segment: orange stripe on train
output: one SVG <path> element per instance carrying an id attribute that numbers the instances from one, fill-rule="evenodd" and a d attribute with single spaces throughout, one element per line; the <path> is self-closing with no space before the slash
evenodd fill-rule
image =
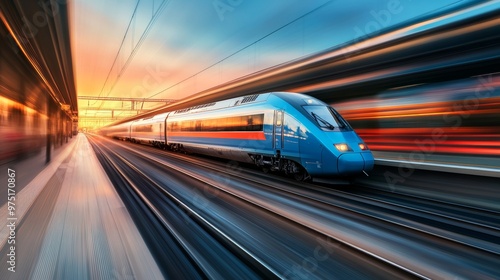
<path id="1" fill-rule="evenodd" d="M 259 140 L 266 140 L 264 132 L 261 131 L 257 132 L 252 132 L 230 131 L 214 131 L 212 132 L 167 132 L 167 137 L 175 136 L 178 137 L 183 137 L 206 138 L 213 138 L 232 139 L 236 139 Z"/>

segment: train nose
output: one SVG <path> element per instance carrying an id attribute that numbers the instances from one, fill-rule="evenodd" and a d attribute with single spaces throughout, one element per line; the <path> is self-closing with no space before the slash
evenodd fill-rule
<path id="1" fill-rule="evenodd" d="M 369 152 L 365 152 L 359 153 L 353 152 L 355 153 L 345 153 L 340 155 L 337 160 L 337 166 L 339 174 L 349 174 L 360 173 L 364 171 L 369 171 L 373 168 L 374 160 L 373 155 Z"/>

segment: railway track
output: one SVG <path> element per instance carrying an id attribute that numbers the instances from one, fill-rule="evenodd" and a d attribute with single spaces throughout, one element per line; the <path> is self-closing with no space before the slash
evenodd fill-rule
<path id="1" fill-rule="evenodd" d="M 378 272 L 397 275 L 404 278 L 431 278 L 457 276 L 474 276 L 481 275 L 494 278 L 499 272 L 495 270 L 494 263 L 499 254 L 498 245 L 494 243 L 494 236 L 498 236 L 498 228 L 491 225 L 485 225 L 462 218 L 450 217 L 442 213 L 435 214 L 427 201 L 427 210 L 422 207 L 413 207 L 366 193 L 356 194 L 340 190 L 294 182 L 274 176 L 268 178 L 252 170 L 233 170 L 219 162 L 158 151 L 137 145 L 132 146 L 120 144 L 120 154 L 127 152 L 135 158 L 128 161 L 131 166 L 131 160 L 138 166 L 159 166 L 177 173 L 185 181 L 197 181 L 196 185 L 216 198 L 238 201 L 238 205 L 251 205 L 250 209 L 259 209 L 296 228 L 300 228 L 317 237 L 327 239 L 336 249 L 340 248 L 376 267 L 383 267 Z M 179 194 L 163 194 L 191 209 L 182 211 L 211 225 L 220 233 L 228 232 L 225 236 L 234 235 L 233 244 L 238 244 L 246 252 L 252 251 L 255 260 L 277 277 L 291 275 L 284 265 L 272 257 L 267 256 L 253 244 L 243 244 L 241 234 L 227 229 L 227 226 L 212 218 L 206 208 L 198 210 Z M 147 181 L 156 184 L 156 189 L 162 189 L 161 179 L 148 177 Z M 316 275 L 322 271 L 317 269 L 312 275 Z"/>
<path id="2" fill-rule="evenodd" d="M 342 201 L 345 208 L 362 213 L 372 215 L 360 209 L 368 204 L 372 207 L 369 211 L 374 211 L 375 207 L 380 208 L 379 219 L 391 220 L 386 217 L 395 211 L 400 211 L 400 218 L 406 221 L 393 221 L 421 231 L 497 254 L 500 254 L 500 244 L 492 242 L 500 232 L 500 213 L 494 211 L 416 196 L 403 193 L 396 193 L 389 191 L 352 186 L 348 189 L 335 189 L 328 187 L 296 182 L 274 176 L 268 176 L 261 180 L 263 173 L 249 169 L 245 169 L 245 175 L 241 175 L 241 170 L 237 170 L 217 161 L 201 158 L 190 157 L 186 159 L 183 155 L 167 152 L 158 152 L 162 156 L 175 157 L 220 173 L 220 169 L 225 169 L 224 175 L 228 175 L 261 184 L 269 184 L 269 180 L 278 183 L 273 186 L 282 186 L 279 191 L 292 192 L 322 202 L 329 203 L 327 197 L 335 198 L 335 203 Z M 480 235 L 482 239 L 474 240 L 471 235 Z M 432 224 L 435 229 L 428 229 L 427 224 Z M 455 233 L 462 230 L 463 236 Z M 147 152 L 147 147 L 139 147 Z M 352 207 L 355 203 L 359 206 Z M 444 230 L 449 232 L 443 234 Z M 449 227 L 454 227 L 454 231 Z"/>
<path id="3" fill-rule="evenodd" d="M 223 232 L 202 217 L 195 211 L 161 187 L 152 179 L 140 170 L 130 161 L 110 149 L 91 142 L 100 160 L 105 162 L 105 168 L 107 172 L 116 172 L 128 193 L 126 197 L 127 207 L 131 206 L 135 215 L 148 216 L 149 223 L 141 223 L 145 229 L 155 228 L 157 232 L 147 234 L 150 239 L 160 240 L 149 247 L 174 248 L 168 251 L 169 256 L 165 258 L 165 251 L 156 254 L 162 267 L 166 260 L 167 266 L 162 268 L 166 277 L 184 277 L 188 275 L 202 278 L 217 279 L 228 278 L 253 279 L 257 278 L 278 279 L 277 274 L 270 268 L 265 266 L 259 259 L 248 252 Z M 186 224 L 188 220 L 192 222 L 187 230 Z M 176 259 L 176 263 L 171 263 L 171 259 Z M 222 265 L 221 260 L 227 260 Z"/>

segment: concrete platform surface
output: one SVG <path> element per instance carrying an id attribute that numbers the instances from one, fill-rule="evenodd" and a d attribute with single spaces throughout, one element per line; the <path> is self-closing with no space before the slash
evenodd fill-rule
<path id="1" fill-rule="evenodd" d="M 1 207 L 0 221 L 1 271 L 1 279 L 163 279 L 162 274 L 123 203 L 108 178 L 97 159 L 85 135 L 79 134 L 74 142 L 68 145 L 63 152 L 20 192 L 16 194 L 14 215 L 10 215 L 7 203 Z M 19 177 L 30 170 L 16 170 L 16 176 Z"/>

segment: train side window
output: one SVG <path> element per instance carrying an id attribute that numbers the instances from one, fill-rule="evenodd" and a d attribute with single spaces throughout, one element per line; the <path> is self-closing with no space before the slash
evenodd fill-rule
<path id="1" fill-rule="evenodd" d="M 283 113 L 282 111 L 277 111 L 276 116 L 276 126 L 280 127 L 282 125 Z"/>
<path id="2" fill-rule="evenodd" d="M 172 122 L 170 126 L 169 125 L 170 131 L 179 131 L 178 123 L 176 122 Z"/>

